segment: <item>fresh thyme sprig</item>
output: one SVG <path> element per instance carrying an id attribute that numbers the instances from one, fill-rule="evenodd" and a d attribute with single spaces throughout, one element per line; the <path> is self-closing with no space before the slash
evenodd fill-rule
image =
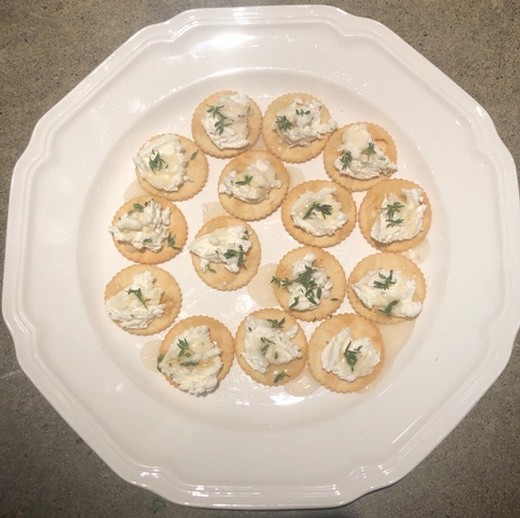
<path id="1" fill-rule="evenodd" d="M 328 204 L 321 204 L 317 202 L 313 202 L 307 210 L 303 216 L 303 219 L 307 219 L 312 216 L 313 212 L 320 213 L 324 219 L 325 218 L 331 215 L 333 210 L 332 205 Z"/>
<path id="2" fill-rule="evenodd" d="M 352 372 L 353 371 L 355 366 L 358 361 L 358 355 L 360 354 L 361 346 L 361 345 L 354 349 L 351 349 L 352 342 L 351 340 L 344 351 L 344 356 L 347 363 L 350 367 Z"/>
<path id="3" fill-rule="evenodd" d="M 304 271 L 300 273 L 293 279 L 283 279 L 273 276 L 270 282 L 280 287 L 286 287 L 294 283 L 300 284 L 305 290 L 304 297 L 314 305 L 318 305 L 322 295 L 322 287 L 315 282 L 313 276 L 317 271 L 316 269 L 308 266 L 306 266 Z M 291 309 L 297 306 L 300 298 L 297 295 L 289 307 Z"/>
<path id="4" fill-rule="evenodd" d="M 282 329 L 284 325 L 285 321 L 285 317 L 284 316 L 281 320 L 271 319 L 267 319 L 273 328 L 278 329 Z"/>
<path id="5" fill-rule="evenodd" d="M 341 156 L 340 156 L 341 170 L 344 171 L 350 166 L 353 160 L 353 157 L 351 152 L 349 151 L 345 151 L 347 152 L 343 152 Z"/>
<path id="6" fill-rule="evenodd" d="M 294 123 L 289 120 L 286 115 L 282 115 L 284 116 L 277 116 L 276 120 L 276 124 L 279 130 L 282 131 L 287 131 L 293 127 Z"/>
<path id="7" fill-rule="evenodd" d="M 243 186 L 246 185 L 250 185 L 250 184 L 253 179 L 253 175 L 249 175 L 245 174 L 242 180 L 237 181 L 236 180 L 235 185 Z"/>
<path id="8" fill-rule="evenodd" d="M 175 236 L 172 236 L 171 232 L 170 234 L 169 232 L 167 239 L 167 246 L 173 249 L 177 250 L 181 250 L 181 248 L 175 245 Z"/>
<path id="9" fill-rule="evenodd" d="M 217 106 L 212 104 L 207 111 L 216 121 L 214 125 L 216 131 L 220 136 L 223 132 L 225 127 L 232 125 L 229 117 L 222 113 L 221 109 L 225 106 L 223 105 Z"/>
<path id="10" fill-rule="evenodd" d="M 184 339 L 179 339 L 177 342 L 177 346 L 180 350 L 178 354 L 178 357 L 190 357 L 192 354 L 190 350 L 189 349 L 189 344 L 187 340 L 188 339 L 182 338 Z"/>
<path id="11" fill-rule="evenodd" d="M 394 306 L 400 301 L 397 300 L 392 300 L 391 303 L 390 301 L 386 307 L 382 309 L 379 309 L 380 312 L 390 317 Z"/>
<path id="12" fill-rule="evenodd" d="M 367 145 L 369 146 L 364 150 L 364 154 L 366 154 L 368 158 L 369 157 L 372 155 L 376 154 L 375 146 L 375 142 L 371 142 Z"/>
<path id="13" fill-rule="evenodd" d="M 244 266 L 245 258 L 245 253 L 242 246 L 240 244 L 238 248 L 238 250 L 232 249 L 230 249 L 226 250 L 224 254 L 223 253 L 225 259 L 230 259 L 236 257 L 237 259 L 237 265 L 239 268 L 243 266 Z"/>
<path id="14" fill-rule="evenodd" d="M 289 377 L 289 375 L 287 371 L 285 370 L 278 372 L 274 378 L 274 384 L 276 384 L 278 383 L 287 377 Z"/>
<path id="15" fill-rule="evenodd" d="M 143 294 L 141 288 L 134 289 L 130 288 L 127 291 L 128 294 L 130 294 L 134 295 L 145 308 L 147 308 L 147 303 L 151 299 L 145 299 Z"/>
<path id="16" fill-rule="evenodd" d="M 167 162 L 163 159 L 158 151 L 152 150 L 148 163 L 150 168 L 153 172 L 155 172 L 162 169 L 167 167 L 168 166 Z"/>
<path id="17" fill-rule="evenodd" d="M 298 109 L 295 110 L 296 115 L 300 116 L 309 115 L 311 113 L 310 110 Z"/>
<path id="18" fill-rule="evenodd" d="M 375 280 L 372 285 L 376 288 L 380 289 L 385 290 L 389 289 L 392 285 L 396 284 L 396 280 L 393 277 L 393 270 L 390 270 L 389 274 L 390 275 L 386 276 L 380 272 L 378 274 L 379 278 L 383 281 Z"/>
<path id="19" fill-rule="evenodd" d="M 401 203 L 397 201 L 387 205 L 383 207 L 382 211 L 385 216 L 385 219 L 387 223 L 387 227 L 391 227 L 396 226 L 402 224 L 404 220 L 402 218 L 398 218 L 394 219 L 395 216 L 399 214 L 400 210 L 405 206 Z"/>
<path id="20" fill-rule="evenodd" d="M 263 336 L 260 339 L 263 345 L 260 350 L 263 355 L 265 355 L 267 352 L 268 348 L 272 345 L 274 345 L 274 342 L 268 338 Z"/>

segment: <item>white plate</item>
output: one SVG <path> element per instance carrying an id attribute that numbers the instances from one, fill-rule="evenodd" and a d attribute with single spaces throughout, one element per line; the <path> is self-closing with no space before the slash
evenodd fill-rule
<path id="1" fill-rule="evenodd" d="M 3 301 L 4 316 L 13 335 L 19 362 L 32 381 L 68 422 L 120 476 L 179 503 L 220 507 L 316 507 L 342 504 L 395 481 L 410 471 L 451 431 L 507 365 L 520 313 L 519 293 L 520 217 L 514 164 L 485 111 L 461 89 L 385 27 L 325 6 L 292 6 L 191 11 L 138 32 L 41 119 L 14 172 L 10 203 Z M 115 211 L 131 191 L 134 178 L 131 159 L 142 142 L 152 134 L 169 131 L 190 136 L 190 117 L 195 107 L 208 93 L 229 88 L 244 90 L 264 108 L 273 97 L 289 91 L 305 91 L 321 97 L 339 124 L 361 120 L 375 121 L 387 128 L 398 143 L 400 175 L 421 183 L 432 199 L 434 218 L 427 245 L 420 248 L 417 259 L 429 282 L 425 307 L 404 347 L 391 346 L 390 360 L 378 382 L 370 390 L 354 395 L 334 395 L 321 387 L 298 397 L 284 388 L 266 388 L 251 382 L 236 364 L 219 389 L 208 397 L 196 398 L 173 389 L 141 359 L 151 340 L 129 336 L 107 320 L 102 302 L 105 283 L 128 262 L 113 248 L 107 229 Z M 201 312 L 217 316 L 234 332 L 243 315 L 258 307 L 245 288 L 234 293 L 209 292 L 194 274 L 186 251 L 164 266 L 178 278 L 185 296 L 181 317 Z M 262 241 L 263 264 L 273 263 L 296 243 L 286 235 L 276 215 L 254 225 Z M 202 223 L 202 206 L 217 200 L 214 185 L 224 162 L 211 159 L 211 180 L 196 199 L 178 204 L 187 214 L 191 238 Z M 334 250 L 348 272 L 355 262 L 372 251 L 357 231 Z M 325 177 L 319 158 L 292 170 L 307 177 Z"/>

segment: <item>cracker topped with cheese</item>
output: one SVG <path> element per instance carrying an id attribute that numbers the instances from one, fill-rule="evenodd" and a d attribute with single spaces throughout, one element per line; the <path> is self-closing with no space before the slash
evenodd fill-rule
<path id="1" fill-rule="evenodd" d="M 345 313 L 332 316 L 320 324 L 315 330 L 309 342 L 308 353 L 308 364 L 313 377 L 321 384 L 330 390 L 343 393 L 353 392 L 363 389 L 372 383 L 379 375 L 384 363 L 384 351 L 382 335 L 374 323 L 358 315 Z"/>
<path id="2" fill-rule="evenodd" d="M 430 201 L 424 189 L 412 181 L 403 179 L 389 179 L 377 184 L 367 192 L 361 204 L 359 214 L 359 226 L 364 237 L 374 247 L 386 252 L 401 252 L 418 246 L 425 238 L 431 226 L 432 214 Z"/>
<path id="3" fill-rule="evenodd" d="M 282 385 L 296 378 L 302 371 L 306 363 L 307 340 L 303 331 L 295 318 L 282 310 L 271 308 L 267 308 L 253 312 L 244 319 L 238 327 L 235 339 L 235 353 L 239 364 L 246 373 L 254 380 L 265 385 L 275 386 Z"/>
<path id="4" fill-rule="evenodd" d="M 193 265 L 198 276 L 209 286 L 216 289 L 225 291 L 237 289 L 247 284 L 254 276 L 258 270 L 261 257 L 260 243 L 256 234 L 251 226 L 240 219 L 229 216 L 220 216 L 210 220 L 199 230 L 194 239 L 189 245 Z"/>
<path id="5" fill-rule="evenodd" d="M 308 161 L 321 153 L 330 135 L 337 127 L 336 122 L 332 120 L 328 109 L 320 100 L 313 96 L 305 93 L 289 93 L 274 99 L 265 112 L 262 133 L 264 141 L 269 150 L 284 161 L 297 163 Z"/>
<path id="6" fill-rule="evenodd" d="M 341 127 L 332 134 L 324 150 L 323 157 L 326 172 L 333 181 L 352 191 L 361 191 L 366 190 L 383 180 L 387 178 L 397 170 L 397 151 L 395 143 L 392 137 L 384 128 L 369 122 L 358 122 Z"/>
<path id="7" fill-rule="evenodd" d="M 185 218 L 182 212 L 176 205 L 160 197 L 148 196 L 142 196 L 129 200 L 120 207 L 114 217 L 109 231 L 116 247 L 121 254 L 132 261 L 145 264 L 158 264 L 169 260 L 179 254 L 186 242 L 188 229 Z"/>
<path id="8" fill-rule="evenodd" d="M 315 246 L 326 247 L 336 245 L 350 235 L 356 224 L 356 205 L 349 191 L 331 181 L 323 180 L 312 180 L 299 184 L 290 190 L 282 206 L 282 221 L 289 234 L 301 243 Z"/>
<path id="9" fill-rule="evenodd" d="M 196 195 L 204 186 L 207 180 L 209 168 L 206 157 L 193 141 L 183 136 L 168 133 L 153 136 L 143 144 L 134 158 L 135 170 L 139 185 L 147 192 L 153 195 L 162 197 L 172 201 L 181 201 L 189 199 Z"/>
<path id="10" fill-rule="evenodd" d="M 218 194 L 220 203 L 230 215 L 247 220 L 259 220 L 269 215 L 279 207 L 286 195 L 289 183 L 289 175 L 283 163 L 276 157 L 269 152 L 265 151 L 250 150 L 241 154 L 229 162 L 224 168 L 220 176 L 218 184 Z"/>
<path id="11" fill-rule="evenodd" d="M 373 321 L 384 324 L 392 324 L 416 318 L 422 311 L 427 288 L 424 276 L 419 267 L 411 260 L 400 254 L 382 252 L 365 257 L 353 269 L 348 279 L 347 288 L 347 295 L 352 306 L 357 313 Z"/>
<path id="12" fill-rule="evenodd" d="M 147 265 L 132 265 L 120 271 L 110 280 L 105 289 L 105 308 L 110 318 L 122 329 L 132 334 L 139 335 L 150 335 L 162 331 L 172 324 L 178 315 L 181 307 L 182 299 L 181 291 L 177 282 L 172 275 L 157 266 Z"/>
<path id="13" fill-rule="evenodd" d="M 200 396 L 205 395 L 215 390 L 228 373 L 232 365 L 234 356 L 234 343 L 233 338 L 226 326 L 216 319 L 206 316 L 192 316 L 176 323 L 168 332 L 162 341 L 157 361 L 157 369 L 171 385 L 193 395 Z"/>
<path id="14" fill-rule="evenodd" d="M 303 246 L 287 253 L 278 264 L 271 282 L 276 299 L 283 309 L 299 319 L 306 321 L 322 320 L 336 311 L 343 301 L 345 294 L 346 281 L 343 269 L 338 260 L 331 254 L 317 247 Z"/>
<path id="15" fill-rule="evenodd" d="M 242 92 L 225 90 L 217 92 L 204 99 L 196 108 L 192 117 L 192 132 L 193 138 L 197 144 L 205 153 L 218 158 L 228 158 L 236 156 L 253 146 L 261 135 L 262 119 L 262 113 L 254 100 Z"/>

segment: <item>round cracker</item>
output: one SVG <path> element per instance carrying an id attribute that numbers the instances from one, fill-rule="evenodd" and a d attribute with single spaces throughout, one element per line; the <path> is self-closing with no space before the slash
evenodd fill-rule
<path id="1" fill-rule="evenodd" d="M 289 191 L 282 205 L 281 214 L 284 226 L 290 235 L 303 244 L 321 247 L 329 247 L 337 244 L 344 240 L 351 233 L 355 226 L 357 214 L 355 203 L 352 196 L 349 191 L 331 181 L 325 180 L 313 180 L 299 184 Z M 291 212 L 294 206 L 301 196 L 310 191 L 316 192 L 326 187 L 335 189 L 334 197 L 341 205 L 341 210 L 346 214 L 348 218 L 347 222 L 335 231 L 332 235 L 316 236 L 295 225 L 291 216 Z"/>
<path id="2" fill-rule="evenodd" d="M 344 270 L 338 260 L 331 254 L 319 248 L 310 246 L 302 246 L 287 253 L 278 264 L 275 271 L 274 276 L 279 279 L 292 279 L 292 267 L 295 262 L 303 259 L 307 254 L 311 253 L 317 256 L 312 267 L 324 269 L 332 284 L 332 288 L 329 297 L 321 299 L 319 304 L 315 308 L 302 311 L 289 308 L 289 293 L 286 288 L 272 283 L 273 291 L 278 302 L 284 310 L 300 320 L 309 321 L 321 320 L 327 317 L 336 311 L 344 300 L 346 287 L 346 282 Z"/>
<path id="3" fill-rule="evenodd" d="M 296 325 L 298 330 L 292 341 L 297 344 L 302 353 L 302 358 L 296 358 L 289 362 L 284 364 L 271 364 L 265 373 L 261 373 L 253 369 L 245 360 L 241 354 L 244 350 L 245 346 L 245 339 L 247 328 L 246 323 L 246 319 L 242 320 L 237 330 L 235 338 L 235 354 L 238 362 L 242 369 L 254 380 L 262 384 L 272 386 L 282 385 L 296 378 L 302 371 L 306 363 L 306 359 L 307 341 L 304 333 L 296 319 L 288 313 L 279 309 L 271 308 L 267 308 L 255 311 L 249 315 L 261 319 L 270 319 L 279 321 L 285 319 L 280 329 L 286 332 Z"/>
<path id="4" fill-rule="evenodd" d="M 172 324 L 178 315 L 181 307 L 182 300 L 182 296 L 180 288 L 177 282 L 172 275 L 157 266 L 149 265 L 132 265 L 118 272 L 109 282 L 106 287 L 104 297 L 105 302 L 113 296 L 130 286 L 135 276 L 144 271 L 150 271 L 156 280 L 156 285 L 160 286 L 163 291 L 160 302 L 165 304 L 165 309 L 162 315 L 153 319 L 147 327 L 143 329 L 126 329 L 117 322 L 113 320 L 121 329 L 135 335 L 151 335 L 162 331 Z"/>
<path id="5" fill-rule="evenodd" d="M 220 202 L 224 209 L 233 216 L 247 220 L 259 220 L 273 213 L 281 204 L 287 192 L 290 179 L 287 170 L 282 162 L 268 151 L 250 150 L 241 154 L 229 162 L 224 168 L 220 176 L 218 184 L 222 184 L 224 180 L 230 172 L 234 170 L 240 173 L 257 160 L 265 160 L 269 162 L 272 168 L 276 173 L 278 179 L 282 183 L 281 187 L 271 189 L 268 197 L 258 203 L 247 203 L 231 195 L 223 193 L 218 194 Z"/>
<path id="6" fill-rule="evenodd" d="M 256 234 L 251 226 L 242 220 L 229 216 L 220 216 L 212 219 L 203 225 L 195 237 L 197 238 L 220 228 L 236 226 L 246 226 L 252 246 L 245 255 L 244 264 L 237 273 L 229 272 L 222 263 L 210 263 L 211 269 L 208 269 L 204 272 L 201 267 L 201 259 L 196 254 L 191 253 L 192 262 L 197 274 L 204 283 L 213 288 L 223 291 L 229 291 L 237 289 L 246 285 L 257 273 L 261 258 L 261 251 L 260 242 Z"/>
<path id="7" fill-rule="evenodd" d="M 171 259 L 179 254 L 186 242 L 188 233 L 187 223 L 183 214 L 180 209 L 173 204 L 166 200 L 155 196 L 141 196 L 127 201 L 117 211 L 112 221 L 112 226 L 115 226 L 122 216 L 132 210 L 135 204 L 143 205 L 148 201 L 152 200 L 159 204 L 162 208 L 171 210 L 169 230 L 170 234 L 174 241 L 170 245 L 166 243 L 161 250 L 155 252 L 145 248 L 141 250 L 137 249 L 130 243 L 117 241 L 112 234 L 112 239 L 118 251 L 124 256 L 132 261 L 143 264 L 159 264 Z"/>
<path id="8" fill-rule="evenodd" d="M 324 148 L 330 135 L 328 134 L 311 142 L 308 146 L 304 146 L 292 145 L 281 138 L 276 130 L 276 122 L 277 114 L 288 106 L 297 98 L 302 99 L 305 103 L 314 100 L 321 103 L 320 115 L 320 119 L 322 123 L 330 122 L 331 117 L 328 109 L 320 100 L 313 96 L 305 93 L 290 93 L 281 96 L 272 101 L 265 112 L 262 133 L 264 141 L 270 151 L 284 161 L 294 163 L 299 163 L 307 161 L 319 155 Z"/>
<path id="9" fill-rule="evenodd" d="M 369 122 L 357 122 L 342 127 L 336 130 L 330 137 L 324 149 L 323 156 L 325 171 L 331 179 L 346 188 L 352 191 L 361 191 L 369 189 L 378 183 L 386 179 L 395 172 L 395 169 L 389 169 L 383 172 L 378 177 L 367 179 L 358 179 L 342 173 L 335 167 L 334 163 L 341 154 L 339 150 L 343 145 L 343 132 L 349 127 L 355 124 L 366 124 L 368 130 L 374 142 L 378 144 L 389 159 L 393 164 L 397 164 L 397 149 L 394 141 L 390 134 L 382 127 Z"/>
<path id="10" fill-rule="evenodd" d="M 208 108 L 216 103 L 222 96 L 238 94 L 237 91 L 227 90 L 214 93 L 202 101 L 196 108 L 192 117 L 192 132 L 193 138 L 200 148 L 206 153 L 217 158 L 230 158 L 238 155 L 253 146 L 258 139 L 261 133 L 262 123 L 262 114 L 260 109 L 256 102 L 248 96 L 250 103 L 248 113 L 248 138 L 249 144 L 241 148 L 227 148 L 221 149 L 214 144 L 206 132 L 201 122 L 206 116 Z"/>
<path id="11" fill-rule="evenodd" d="M 417 288 L 413 298 L 414 301 L 424 302 L 427 290 L 426 282 L 423 274 L 419 267 L 412 261 L 403 255 L 393 253 L 381 252 L 363 258 L 353 269 L 348 279 L 347 286 L 347 292 L 348 298 L 353 308 L 358 314 L 375 322 L 383 324 L 394 324 L 404 321 L 411 320 L 417 317 L 403 317 L 388 315 L 376 309 L 369 308 L 363 304 L 356 294 L 352 286 L 359 281 L 367 274 L 371 271 L 382 269 L 391 269 L 396 270 L 407 276 L 413 277 L 417 284 Z"/>
<path id="12" fill-rule="evenodd" d="M 190 328 L 204 325 L 208 326 L 211 340 L 216 343 L 221 351 L 222 366 L 217 377 L 217 388 L 219 383 L 223 380 L 230 370 L 234 359 L 234 343 L 233 336 L 224 324 L 217 320 L 211 317 L 200 315 L 195 315 L 179 321 L 168 331 L 161 343 L 159 351 L 159 357 L 166 354 L 171 345 L 174 343 L 174 339 Z M 170 378 L 161 372 L 164 378 L 173 386 L 180 388 L 178 384 Z"/>
<path id="13" fill-rule="evenodd" d="M 359 391 L 372 383 L 379 375 L 384 363 L 384 350 L 382 336 L 378 329 L 373 323 L 358 315 L 346 313 L 332 316 L 316 328 L 309 342 L 308 353 L 308 360 L 309 368 L 314 378 L 321 384 L 330 390 L 337 392 L 344 393 Z M 366 337 L 370 338 L 374 347 L 380 353 L 380 361 L 368 375 L 359 377 L 351 382 L 339 378 L 336 374 L 327 371 L 322 367 L 321 356 L 322 352 L 331 340 L 341 331 L 346 328 L 350 328 L 354 340 Z"/>
<path id="14" fill-rule="evenodd" d="M 359 224 L 361 232 L 370 245 L 382 251 L 389 252 L 401 252 L 418 246 L 425 238 L 431 226 L 432 214 L 431 205 L 427 195 L 423 188 L 417 184 L 411 181 L 402 179 L 390 179 L 381 182 L 370 189 L 366 194 L 361 204 L 359 214 Z M 394 241 L 386 244 L 378 241 L 371 236 L 372 227 L 378 219 L 385 196 L 389 194 L 395 194 L 405 200 L 405 196 L 402 194 L 403 189 L 413 189 L 418 188 L 422 190 L 423 194 L 423 202 L 426 206 L 421 229 L 418 234 L 409 239 Z"/>
<path id="15" fill-rule="evenodd" d="M 171 201 L 183 201 L 191 198 L 201 191 L 207 181 L 209 170 L 208 162 L 206 157 L 199 147 L 191 140 L 180 135 L 174 135 L 178 137 L 185 151 L 185 156 L 189 158 L 186 167 L 186 175 L 190 178 L 181 185 L 177 191 L 169 191 L 158 189 L 148 183 L 144 177 L 142 177 L 137 168 L 135 168 L 137 180 L 141 188 L 153 195 L 165 198 Z"/>

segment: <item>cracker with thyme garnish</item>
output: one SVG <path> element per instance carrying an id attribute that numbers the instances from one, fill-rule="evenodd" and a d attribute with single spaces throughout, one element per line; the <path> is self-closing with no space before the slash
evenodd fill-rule
<path id="1" fill-rule="evenodd" d="M 228 158 L 236 156 L 253 146 L 260 136 L 262 124 L 262 115 L 260 109 L 254 100 L 242 93 L 230 90 L 217 92 L 204 99 L 195 109 L 192 119 L 192 134 L 195 141 L 202 150 L 212 156 L 219 158 Z"/>
<path id="2" fill-rule="evenodd" d="M 427 194 L 419 185 L 411 181 L 402 179 L 389 179 L 377 184 L 367 192 L 361 204 L 359 214 L 359 226 L 364 237 L 374 247 L 386 252 L 401 252 L 418 246 L 425 238 L 431 225 L 432 215 L 431 206 Z"/>
<path id="3" fill-rule="evenodd" d="M 352 306 L 357 313 L 373 321 L 384 324 L 392 324 L 416 318 L 422 310 L 427 289 L 424 275 L 416 264 L 405 256 L 399 254 L 382 252 L 365 257 L 353 269 L 348 279 L 347 288 L 347 295 Z"/>
<path id="4" fill-rule="evenodd" d="M 208 163 L 205 155 L 191 139 L 175 134 L 160 134 L 152 137 L 143 144 L 134 159 L 136 175 L 139 185 L 146 191 L 153 195 L 162 197 L 172 201 L 183 201 L 191 198 L 203 188 L 208 178 Z"/>
<path id="5" fill-rule="evenodd" d="M 307 342 L 303 331 L 295 318 L 282 310 L 271 308 L 254 311 L 244 319 L 238 327 L 235 339 L 235 353 L 240 366 L 254 380 L 265 385 L 275 386 L 282 385 L 296 378 L 305 367 Z"/>
<path id="6" fill-rule="evenodd" d="M 375 124 L 367 122 L 348 124 L 338 129 L 332 134 L 325 147 L 323 155 L 325 170 L 331 179 L 351 191 L 361 191 L 369 189 L 381 181 L 386 179 L 397 170 L 397 151 L 394 140 L 385 129 Z"/>
<path id="7" fill-rule="evenodd" d="M 112 225 L 109 229 L 114 243 L 119 252 L 131 261 L 144 264 L 159 264 L 171 259 L 181 251 L 186 242 L 188 229 L 184 215 L 178 207 L 163 198 L 151 196 L 142 196 L 128 201 L 120 207 L 113 218 Z"/>
<path id="8" fill-rule="evenodd" d="M 275 296 L 282 308 L 297 318 L 306 321 L 320 320 L 326 318 L 339 308 L 345 296 L 346 279 L 342 266 L 333 255 L 319 248 L 310 246 L 302 246 L 287 253 L 278 264 L 271 282 Z"/>
<path id="9" fill-rule="evenodd" d="M 360 390 L 371 384 L 380 374 L 384 361 L 384 350 L 382 336 L 375 324 L 358 315 L 346 313 L 332 316 L 320 324 L 315 330 L 309 342 L 308 353 L 308 364 L 313 377 L 321 384 L 332 391 L 346 393 Z"/>
<path id="10" fill-rule="evenodd" d="M 262 133 L 264 141 L 269 150 L 284 161 L 297 163 L 308 161 L 321 153 L 331 133 L 336 127 L 336 123 L 331 118 L 328 109 L 320 100 L 313 96 L 305 93 L 289 93 L 274 99 L 265 112 Z"/>
<path id="11" fill-rule="evenodd" d="M 276 157 L 269 152 L 265 151 L 250 150 L 241 154 L 229 162 L 224 168 L 220 176 L 218 187 L 218 195 L 221 204 L 227 212 L 234 216 L 247 220 L 259 220 L 274 212 L 281 204 L 287 192 L 289 181 L 289 175 L 283 163 Z"/>
<path id="12" fill-rule="evenodd" d="M 206 316 L 192 316 L 176 323 L 168 332 L 162 341 L 157 362 L 157 368 L 168 382 L 179 389 L 194 395 L 204 395 L 215 390 L 228 373 L 232 365 L 234 356 L 234 343 L 233 338 L 226 326 L 216 319 Z"/>
<path id="13" fill-rule="evenodd" d="M 149 335 L 157 333 L 165 329 L 173 323 L 181 308 L 182 296 L 179 286 L 173 276 L 159 267 L 150 265 L 132 265 L 118 272 L 107 285 L 105 291 L 105 306 L 109 316 L 119 327 L 132 334 L 139 335 Z"/>
<path id="14" fill-rule="evenodd" d="M 258 270 L 261 257 L 260 243 L 256 234 L 251 226 L 240 219 L 229 216 L 219 216 L 208 221 L 199 231 L 189 246 L 194 267 L 197 274 L 207 285 L 216 289 L 225 291 L 237 289 L 247 284 L 254 276 Z"/>
<path id="15" fill-rule="evenodd" d="M 323 180 L 312 180 L 300 184 L 290 190 L 282 206 L 282 221 L 289 234 L 301 243 L 321 247 L 328 247 L 337 244 L 349 236 L 356 224 L 356 205 L 349 191 L 331 181 Z"/>

